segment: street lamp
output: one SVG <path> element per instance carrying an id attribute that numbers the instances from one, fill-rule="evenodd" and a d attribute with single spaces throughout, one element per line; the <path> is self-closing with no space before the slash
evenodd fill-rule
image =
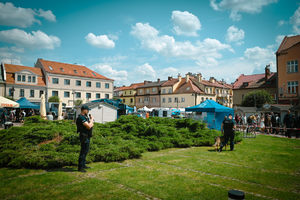
<path id="1" fill-rule="evenodd" d="M 177 98 L 176 96 L 177 100 L 177 111 L 178 109 L 178 103 L 180 103 L 178 96 Z"/>
<path id="2" fill-rule="evenodd" d="M 14 92 L 15 90 L 13 86 L 10 90 L 12 98 L 13 100 L 14 98 Z"/>

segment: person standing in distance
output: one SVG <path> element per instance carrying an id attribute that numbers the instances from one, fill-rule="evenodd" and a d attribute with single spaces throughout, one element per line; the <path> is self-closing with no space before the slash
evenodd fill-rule
<path id="1" fill-rule="evenodd" d="M 288 110 L 286 115 L 284 117 L 284 125 L 287 129 L 288 128 L 285 134 L 286 137 L 291 138 L 291 132 L 290 128 L 293 128 L 293 118 L 290 112 L 290 110 Z"/>
<path id="2" fill-rule="evenodd" d="M 232 116 L 230 113 L 229 117 L 222 122 L 221 129 L 222 134 L 224 134 L 224 136 L 225 140 L 222 143 L 220 148 L 220 152 L 222 152 L 222 148 L 227 144 L 229 139 L 230 139 L 230 148 L 232 152 L 234 149 L 234 138 L 235 136 L 234 129 L 236 129 L 236 126 L 234 120 L 233 121 Z"/>
<path id="3" fill-rule="evenodd" d="M 81 108 L 81 112 L 76 121 L 77 128 L 77 132 L 79 132 L 80 133 L 79 138 L 80 136 L 81 148 L 81 149 L 78 161 L 78 171 L 83 172 L 88 172 L 84 169 L 88 169 L 91 167 L 86 166 L 86 157 L 89 151 L 90 139 L 92 135 L 92 130 L 94 125 L 93 122 L 93 116 L 90 115 L 90 119 L 88 118 L 89 108 L 87 105 L 83 105 Z"/>

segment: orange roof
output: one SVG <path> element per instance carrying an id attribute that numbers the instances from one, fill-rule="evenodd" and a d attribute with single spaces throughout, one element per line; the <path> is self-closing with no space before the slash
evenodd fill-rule
<path id="1" fill-rule="evenodd" d="M 267 80 L 265 80 L 265 73 L 262 74 L 248 75 L 241 74 L 236 81 L 233 86 L 233 89 L 250 88 L 267 87 L 276 87 L 275 80 L 276 82 L 276 73 L 273 73 L 271 72 L 268 80 L 272 81 L 272 84 L 268 85 L 265 84 Z M 244 85 L 244 83 L 248 83 L 248 85 Z"/>
<path id="2" fill-rule="evenodd" d="M 174 84 L 178 82 L 178 79 L 175 79 L 171 78 L 173 79 L 169 80 L 160 87 L 169 86 L 171 86 L 176 85 Z"/>
<path id="3" fill-rule="evenodd" d="M 13 84 L 27 85 L 31 85 L 32 87 L 32 84 L 16 83 L 15 82 L 15 78 L 14 73 L 24 70 L 28 70 L 38 75 L 37 85 L 40 86 L 46 86 L 46 81 L 45 83 L 44 77 L 42 71 L 42 69 L 38 68 L 31 67 L 25 66 L 16 65 L 10 64 L 4 64 L 6 72 L 6 83 Z"/>
<path id="4" fill-rule="evenodd" d="M 295 35 L 297 36 L 293 36 L 289 37 L 285 36 L 283 40 L 276 53 L 278 54 L 290 48 L 295 45 L 300 43 L 300 35 Z"/>
<path id="5" fill-rule="evenodd" d="M 76 76 L 93 78 L 100 79 L 112 80 L 114 79 L 110 79 L 98 73 L 93 71 L 86 67 L 81 65 L 71 64 L 64 63 L 52 61 L 44 60 L 39 58 L 38 61 L 40 61 L 44 68 L 48 73 L 60 74 Z"/>
<path id="6" fill-rule="evenodd" d="M 178 94 L 185 93 L 198 93 L 205 94 L 204 92 L 195 85 L 193 81 L 191 81 L 191 77 L 186 83 L 186 78 L 182 78 L 181 82 L 178 87 L 178 88 L 173 92 Z"/>

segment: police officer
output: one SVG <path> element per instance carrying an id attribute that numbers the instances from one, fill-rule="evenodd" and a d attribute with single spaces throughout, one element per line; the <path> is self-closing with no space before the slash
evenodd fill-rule
<path id="1" fill-rule="evenodd" d="M 234 149 L 234 138 L 235 136 L 234 129 L 236 129 L 236 126 L 234 120 L 232 119 L 232 115 L 230 114 L 228 118 L 223 121 L 221 127 L 222 134 L 224 134 L 224 136 L 225 140 L 223 141 L 221 146 L 220 148 L 220 152 L 222 152 L 222 148 L 228 143 L 229 137 L 230 139 L 230 148 L 232 152 Z"/>
<path id="2" fill-rule="evenodd" d="M 93 118 L 90 114 L 90 118 L 88 118 L 89 108 L 87 105 L 83 105 L 81 108 L 81 112 L 76 121 L 77 128 L 77 132 L 79 132 L 80 133 L 79 138 L 80 136 L 81 148 L 81 149 L 78 162 L 78 171 L 83 172 L 88 172 L 84 169 L 88 169 L 91 167 L 86 166 L 86 157 L 89 150 L 90 139 L 92 135 L 92 130 L 94 125 L 93 122 Z"/>

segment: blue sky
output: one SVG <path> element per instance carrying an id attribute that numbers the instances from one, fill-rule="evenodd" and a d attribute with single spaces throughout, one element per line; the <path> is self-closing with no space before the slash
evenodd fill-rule
<path id="1" fill-rule="evenodd" d="M 167 79 L 168 75 L 175 77 L 180 73 L 183 77 L 187 72 L 200 73 L 207 79 L 212 76 L 218 79 L 224 79 L 228 82 L 232 82 L 241 74 L 252 74 L 263 73 L 266 65 L 271 63 L 271 71 L 275 71 L 276 58 L 274 54 L 285 35 L 300 35 L 300 0 L 212 0 L 158 1 L 154 0 L 148 1 L 113 0 L 109 1 L 94 0 L 84 1 L 37 1 L 33 0 L 27 1 L 0 1 L 0 61 L 33 67 L 38 58 L 61 62 L 82 64 L 105 76 L 115 79 L 115 86 L 127 85 L 145 80 Z"/>

